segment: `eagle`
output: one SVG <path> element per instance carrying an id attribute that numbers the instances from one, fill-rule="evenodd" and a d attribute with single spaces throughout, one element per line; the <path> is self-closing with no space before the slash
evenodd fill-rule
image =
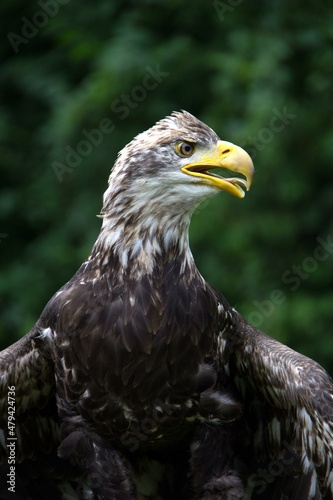
<path id="1" fill-rule="evenodd" d="M 208 284 L 197 269 L 189 244 L 189 227 L 192 214 L 200 204 L 222 190 L 241 199 L 251 186 L 254 170 L 250 156 L 240 147 L 220 139 L 211 128 L 186 111 L 174 112 L 134 138 L 119 154 L 110 175 L 103 201 L 101 230 L 89 256 L 76 273 L 48 302 L 39 319 L 28 334 L 0 353 L 0 400 L 1 499 L 170 500 L 175 499 L 276 500 L 333 499 L 333 381 L 320 365 L 266 335 L 246 322 L 218 291 Z"/>

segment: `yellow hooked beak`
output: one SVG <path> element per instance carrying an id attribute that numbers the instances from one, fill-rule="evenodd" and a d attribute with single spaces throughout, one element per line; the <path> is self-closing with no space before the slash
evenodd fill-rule
<path id="1" fill-rule="evenodd" d="M 247 192 L 250 188 L 254 173 L 254 168 L 253 163 L 249 155 L 241 148 L 231 143 L 223 141 L 218 141 L 217 145 L 207 153 L 202 155 L 198 161 L 186 165 L 180 169 L 186 174 L 200 178 L 204 184 L 210 185 L 218 189 L 224 190 L 237 197 L 242 198 L 245 196 L 244 187 Z M 235 177 L 222 177 L 208 170 L 216 168 L 224 168 L 233 172 L 242 174 L 245 178 Z"/>

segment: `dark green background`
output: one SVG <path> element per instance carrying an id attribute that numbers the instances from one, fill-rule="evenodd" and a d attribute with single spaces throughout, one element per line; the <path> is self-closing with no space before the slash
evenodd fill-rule
<path id="1" fill-rule="evenodd" d="M 240 312 L 267 333 L 317 360 L 333 373 L 333 222 L 333 122 L 332 117 L 333 11 L 328 1 L 248 1 L 231 0 L 224 2 L 140 1 L 47 1 L 3 0 L 0 6 L 1 31 L 0 112 L 1 164 L 0 187 L 0 326 L 2 347 L 28 332 L 52 294 L 70 278 L 90 251 L 100 228 L 99 211 L 109 172 L 118 151 L 135 135 L 174 110 L 186 109 L 208 123 L 224 139 L 240 144 L 252 154 L 256 168 L 254 186 L 243 201 L 222 193 L 199 210 L 193 219 L 191 234 L 192 247 L 199 269 L 208 281 L 219 288 Z M 67 147 L 76 150 L 85 138 L 84 132 L 98 128 L 107 118 L 114 127 L 72 170 L 56 176 L 54 162 L 65 164 Z M 163 72 L 155 89 L 144 90 L 148 71 Z"/>

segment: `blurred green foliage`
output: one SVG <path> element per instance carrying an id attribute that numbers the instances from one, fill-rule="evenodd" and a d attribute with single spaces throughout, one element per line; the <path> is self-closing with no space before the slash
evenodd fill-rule
<path id="1" fill-rule="evenodd" d="M 262 330 L 317 360 L 333 373 L 333 221 L 333 123 L 332 119 L 333 11 L 328 2 L 246 1 L 235 0 L 185 3 L 179 0 L 113 1 L 103 0 L 95 3 L 73 0 L 3 1 L 0 6 L 2 24 L 0 48 L 1 59 L 0 86 L 2 99 L 0 107 L 1 172 L 0 189 L 0 327 L 2 348 L 30 330 L 48 300 L 73 274 L 89 252 L 99 231 L 100 220 L 95 217 L 99 212 L 109 172 L 118 152 L 131 138 L 174 110 L 186 109 L 210 125 L 222 138 L 240 144 L 252 154 L 256 168 L 255 183 L 243 201 L 222 194 L 198 210 L 193 220 L 191 230 L 192 249 L 200 270 L 207 280 L 221 290 L 232 305 Z M 106 122 L 110 128 L 86 150 L 79 144 Z M 66 170 L 59 174 L 53 163 L 65 165 Z M 70 150 L 72 167 L 65 161 Z M 80 148 L 79 160 L 72 154 Z"/>

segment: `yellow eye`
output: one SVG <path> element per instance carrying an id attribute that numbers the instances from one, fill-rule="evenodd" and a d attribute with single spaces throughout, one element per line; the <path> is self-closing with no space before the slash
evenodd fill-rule
<path id="1" fill-rule="evenodd" d="M 179 155 L 183 157 L 187 157 L 191 156 L 194 152 L 195 148 L 195 145 L 192 143 L 184 141 L 177 143 L 176 146 L 176 150 Z"/>

